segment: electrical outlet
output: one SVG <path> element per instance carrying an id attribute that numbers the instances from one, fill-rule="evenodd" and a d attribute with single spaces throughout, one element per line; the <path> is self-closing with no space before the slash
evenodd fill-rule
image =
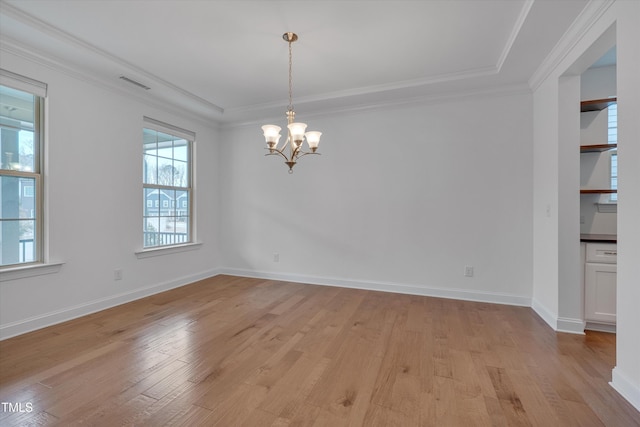
<path id="1" fill-rule="evenodd" d="M 279 262 L 280 257 L 279 253 L 274 253 L 273 256 L 273 262 L 277 263 L 278 262 Z"/>
<path id="2" fill-rule="evenodd" d="M 464 269 L 464 276 L 467 277 L 472 277 L 474 273 L 473 270 L 473 266 L 465 266 Z"/>
<path id="3" fill-rule="evenodd" d="M 580 224 L 585 224 L 585 217 L 586 216 L 582 215 L 580 217 Z"/>
<path id="4" fill-rule="evenodd" d="M 114 279 L 115 281 L 122 280 L 123 278 L 123 273 L 122 269 L 118 269 L 114 270 Z"/>

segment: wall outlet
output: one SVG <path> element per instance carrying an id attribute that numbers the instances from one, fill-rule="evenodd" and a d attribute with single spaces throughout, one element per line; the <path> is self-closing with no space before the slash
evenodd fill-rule
<path id="1" fill-rule="evenodd" d="M 279 253 L 274 253 L 273 256 L 273 262 L 277 263 L 278 262 L 279 262 L 280 257 Z"/>
<path id="2" fill-rule="evenodd" d="M 465 266 L 464 269 L 464 276 L 467 277 L 472 277 L 474 273 L 473 270 L 473 266 Z"/>
<path id="3" fill-rule="evenodd" d="M 580 217 L 580 224 L 585 224 L 585 217 L 586 216 L 582 215 Z"/>
<path id="4" fill-rule="evenodd" d="M 118 269 L 114 270 L 114 279 L 115 281 L 122 280 L 123 278 L 123 273 L 122 269 Z"/>

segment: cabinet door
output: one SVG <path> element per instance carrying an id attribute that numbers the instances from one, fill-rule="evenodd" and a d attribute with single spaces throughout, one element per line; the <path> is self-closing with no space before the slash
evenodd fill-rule
<path id="1" fill-rule="evenodd" d="M 607 264 L 585 263 L 585 319 L 589 321 L 605 322 L 615 324 L 616 320 L 616 281 L 617 277 L 615 264 Z"/>

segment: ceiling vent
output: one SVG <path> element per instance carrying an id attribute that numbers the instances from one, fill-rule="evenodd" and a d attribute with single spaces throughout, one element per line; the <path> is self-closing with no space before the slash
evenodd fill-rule
<path id="1" fill-rule="evenodd" d="M 139 82 L 122 75 L 122 76 L 119 77 L 120 79 L 136 86 L 145 90 L 150 90 L 151 88 Z"/>

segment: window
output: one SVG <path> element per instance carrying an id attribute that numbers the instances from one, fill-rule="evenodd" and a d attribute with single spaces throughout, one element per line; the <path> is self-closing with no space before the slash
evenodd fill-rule
<path id="1" fill-rule="evenodd" d="M 617 144 L 617 104 L 613 104 L 608 107 L 608 144 Z M 612 150 L 610 157 L 610 179 L 611 189 L 617 189 L 617 180 L 618 176 L 617 165 L 617 150 Z M 617 202 L 618 198 L 616 193 L 610 194 L 610 202 Z"/>
<path id="2" fill-rule="evenodd" d="M 43 125 L 44 100 L 47 85 L 0 69 L 0 151 L 0 268 L 43 262 L 43 202 L 42 163 Z"/>
<path id="3" fill-rule="evenodd" d="M 617 189 L 618 172 L 617 161 L 617 151 L 612 151 L 610 159 L 611 174 L 610 172 L 611 180 L 611 189 Z M 610 194 L 610 202 L 617 202 L 618 198 L 617 197 L 617 193 Z"/>
<path id="4" fill-rule="evenodd" d="M 192 145 L 195 138 L 194 133 L 145 117 L 143 133 L 143 197 L 144 203 L 143 248 L 163 247 L 188 243 L 192 242 L 192 220 L 191 207 L 193 203 L 192 184 Z M 185 200 L 185 208 L 176 211 L 174 200 Z M 153 205 L 155 209 L 149 207 Z"/>

